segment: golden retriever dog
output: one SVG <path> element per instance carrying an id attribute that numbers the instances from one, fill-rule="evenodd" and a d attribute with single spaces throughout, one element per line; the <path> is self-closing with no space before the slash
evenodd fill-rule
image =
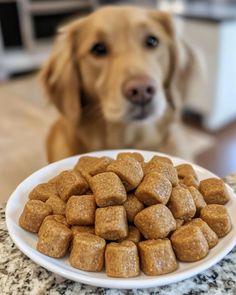
<path id="1" fill-rule="evenodd" d="M 186 142 L 180 120 L 180 114 L 192 77 L 192 54 L 188 47 L 178 39 L 171 17 L 165 12 L 137 7 L 123 6 L 112 7 L 108 6 L 100 9 L 86 17 L 74 21 L 59 30 L 59 35 L 52 53 L 42 70 L 41 75 L 47 94 L 60 112 L 60 117 L 51 128 L 47 142 L 48 161 L 52 162 L 75 154 L 104 149 L 134 148 L 158 151 L 189 158 Z"/>

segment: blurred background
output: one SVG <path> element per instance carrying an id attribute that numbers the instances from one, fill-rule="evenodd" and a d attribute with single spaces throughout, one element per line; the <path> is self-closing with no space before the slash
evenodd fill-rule
<path id="1" fill-rule="evenodd" d="M 151 0 L 109 1 L 99 0 L 0 0 L 0 151 L 1 155 L 0 160 L 1 195 L 6 198 L 18 183 L 35 170 L 46 164 L 44 145 L 45 137 L 50 125 L 57 115 L 55 110 L 46 100 L 37 80 L 37 71 L 50 53 L 54 36 L 59 26 L 76 17 L 80 17 L 89 13 L 98 7 L 109 4 L 115 5 L 123 3 L 127 3 L 149 7 L 154 10 L 159 9 L 170 11 L 174 16 L 180 35 L 190 43 L 194 49 L 199 60 L 201 79 L 186 104 L 183 114 L 183 119 L 189 138 L 189 148 L 193 149 L 196 156 L 196 162 L 222 177 L 232 172 L 236 172 L 236 1 L 212 0 L 199 1 L 195 0 L 161 0 L 157 1 Z"/>

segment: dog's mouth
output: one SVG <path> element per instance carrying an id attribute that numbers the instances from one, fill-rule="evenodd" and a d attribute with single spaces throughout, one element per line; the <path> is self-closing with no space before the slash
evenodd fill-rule
<path id="1" fill-rule="evenodd" d="M 144 120 L 149 118 L 153 115 L 154 111 L 154 107 L 152 103 L 151 103 L 143 105 L 137 106 L 135 106 L 131 105 L 128 112 L 127 117 L 128 120 L 133 121 L 139 121 Z"/>
<path id="2" fill-rule="evenodd" d="M 156 97 L 150 101 L 144 103 L 136 104 L 131 103 L 126 100 L 124 100 L 125 104 L 121 106 L 117 107 L 112 107 L 108 108 L 107 105 L 103 109 L 103 113 L 104 117 L 107 121 L 115 123 L 119 123 L 123 122 L 124 123 L 146 121 L 150 121 L 157 120 L 162 117 L 162 116 L 165 111 L 166 105 L 164 96 L 158 95 L 160 96 Z"/>

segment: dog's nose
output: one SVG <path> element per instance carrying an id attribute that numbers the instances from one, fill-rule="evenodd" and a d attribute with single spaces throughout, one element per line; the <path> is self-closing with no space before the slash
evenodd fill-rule
<path id="1" fill-rule="evenodd" d="M 150 102 L 153 98 L 156 92 L 156 89 L 154 81 L 148 78 L 138 77 L 127 80 L 124 84 L 122 91 L 127 100 L 128 100 L 134 104 L 140 105 L 144 105 Z"/>

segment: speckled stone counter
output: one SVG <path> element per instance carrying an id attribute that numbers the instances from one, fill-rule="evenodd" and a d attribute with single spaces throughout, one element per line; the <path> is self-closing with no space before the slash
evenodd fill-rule
<path id="1" fill-rule="evenodd" d="M 15 246 L 8 234 L 5 223 L 5 213 L 2 207 L 0 209 L 0 295 L 42 295 L 51 294 L 55 295 L 64 294 L 69 295 L 84 294 L 135 294 L 139 295 L 148 294 L 173 295 L 196 295 L 200 294 L 229 295 L 236 295 L 236 247 L 220 262 L 208 270 L 198 275 L 184 281 L 166 286 L 153 288 L 149 289 L 125 290 L 98 288 L 74 282 L 63 278 L 50 272 L 34 263 L 19 250 Z M 236 173 L 224 179 L 231 185 L 236 192 Z"/>

